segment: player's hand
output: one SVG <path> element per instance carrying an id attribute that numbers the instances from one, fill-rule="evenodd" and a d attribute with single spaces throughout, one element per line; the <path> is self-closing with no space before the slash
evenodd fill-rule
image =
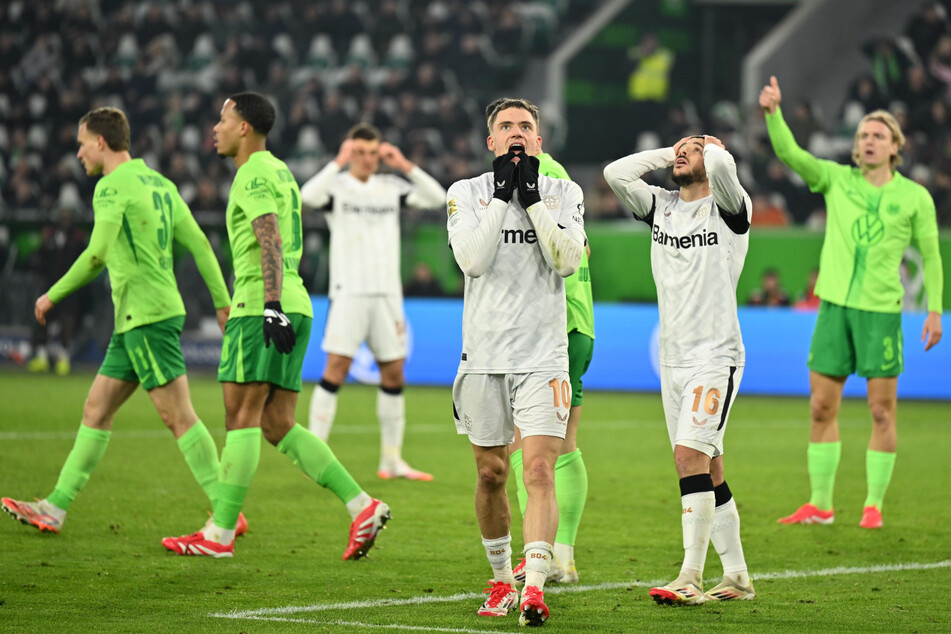
<path id="1" fill-rule="evenodd" d="M 775 113 L 781 102 L 781 93 L 778 82 L 775 76 L 770 76 L 770 83 L 763 88 L 759 96 L 759 104 L 767 113 L 771 114 Z"/>
<path id="2" fill-rule="evenodd" d="M 929 350 L 940 342 L 942 335 L 941 312 L 930 311 L 927 316 L 923 327 L 921 341 L 925 343 L 925 351 Z"/>
<path id="3" fill-rule="evenodd" d="M 670 165 L 676 162 L 676 159 L 684 145 L 687 142 L 694 138 L 693 136 L 688 136 L 681 139 L 674 144 L 672 148 L 674 152 L 674 158 Z"/>
<path id="4" fill-rule="evenodd" d="M 527 155 L 523 153 L 520 161 L 517 167 L 517 180 L 519 195 L 523 208 L 527 210 L 531 206 L 541 201 L 538 183 L 539 177 L 539 161 L 537 157 Z"/>
<path id="5" fill-rule="evenodd" d="M 382 161 L 388 166 L 405 173 L 411 171 L 414 166 L 396 146 L 387 142 L 382 142 L 379 146 L 379 154 Z"/>
<path id="6" fill-rule="evenodd" d="M 287 354 L 292 351 L 296 342 L 296 335 L 291 323 L 283 312 L 279 301 L 265 302 L 264 319 L 264 333 L 265 344 L 268 348 L 273 340 L 277 352 Z"/>
<path id="7" fill-rule="evenodd" d="M 229 317 L 230 313 L 230 305 L 223 308 L 216 310 L 216 316 L 218 324 L 222 334 L 225 334 L 226 323 Z"/>
<path id="8" fill-rule="evenodd" d="M 34 312 L 36 320 L 42 325 L 46 325 L 45 315 L 49 310 L 53 308 L 54 304 L 49 298 L 48 294 L 45 293 L 35 301 L 35 305 Z"/>
<path id="9" fill-rule="evenodd" d="M 714 145 L 722 149 L 726 149 L 725 146 L 721 140 L 713 136 L 708 135 L 704 135 L 703 142 L 704 140 L 704 146 L 709 145 Z"/>
<path id="10" fill-rule="evenodd" d="M 334 160 L 338 166 L 342 168 L 349 164 L 352 156 L 353 140 L 351 139 L 346 139 L 341 145 L 337 155 Z"/>
<path id="11" fill-rule="evenodd" d="M 516 169 L 517 165 L 520 160 L 516 152 L 510 151 L 503 155 L 496 157 L 493 162 L 494 182 L 494 190 L 493 197 L 508 203 L 511 199 L 515 188 L 516 174 Z"/>

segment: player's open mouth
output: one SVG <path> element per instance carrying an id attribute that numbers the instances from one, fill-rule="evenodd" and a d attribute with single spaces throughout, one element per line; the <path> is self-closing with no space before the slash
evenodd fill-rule
<path id="1" fill-rule="evenodd" d="M 524 152 L 525 150 L 523 145 L 519 143 L 515 143 L 509 146 L 509 151 L 512 152 Z"/>

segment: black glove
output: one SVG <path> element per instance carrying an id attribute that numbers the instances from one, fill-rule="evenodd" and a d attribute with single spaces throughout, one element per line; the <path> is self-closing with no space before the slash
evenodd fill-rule
<path id="1" fill-rule="evenodd" d="M 539 177 L 539 160 L 534 156 L 530 156 L 522 153 L 517 169 L 517 184 L 520 198 L 523 208 L 527 210 L 531 206 L 541 201 L 541 198 L 538 185 Z"/>
<path id="2" fill-rule="evenodd" d="M 281 353 L 288 354 L 292 351 L 296 342 L 296 335 L 292 325 L 283 311 L 279 301 L 265 302 L 263 330 L 266 348 L 273 342 L 277 351 Z"/>
<path id="3" fill-rule="evenodd" d="M 494 192 L 493 197 L 501 200 L 507 203 L 511 200 L 515 187 L 516 173 L 516 164 L 511 160 L 516 156 L 515 152 L 510 151 L 503 155 L 496 157 L 493 162 L 494 178 Z"/>

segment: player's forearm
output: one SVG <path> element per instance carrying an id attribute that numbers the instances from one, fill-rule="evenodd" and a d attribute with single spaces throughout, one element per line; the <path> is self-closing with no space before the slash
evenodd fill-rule
<path id="1" fill-rule="evenodd" d="M 535 228 L 539 246 L 545 259 L 549 266 L 563 277 L 568 277 L 576 271 L 579 265 L 584 247 L 583 241 L 578 239 L 572 232 L 560 228 L 548 211 L 544 203 L 540 202 L 529 207 L 526 211 Z"/>
<path id="2" fill-rule="evenodd" d="M 76 260 L 70 268 L 48 291 L 49 298 L 55 304 L 93 280 L 105 267 L 113 245 L 121 229 L 119 224 L 102 221 L 97 221 L 94 225 L 89 244 Z"/>
<path id="3" fill-rule="evenodd" d="M 499 234 L 507 207 L 507 203 L 498 199 L 493 198 L 482 217 L 480 224 L 476 229 L 458 232 L 451 237 L 450 244 L 457 263 L 465 275 L 475 278 L 480 277 L 488 269 L 495 257 L 499 246 Z"/>
<path id="4" fill-rule="evenodd" d="M 927 294 L 929 311 L 941 313 L 943 309 L 943 271 L 938 237 L 934 235 L 931 239 L 919 241 L 918 247 L 922 254 L 922 264 L 925 290 Z"/>
<path id="5" fill-rule="evenodd" d="M 746 193 L 738 179 L 735 162 L 731 154 L 724 149 L 712 144 L 704 146 L 704 163 L 712 193 L 719 209 L 728 214 L 735 214 L 743 210 L 743 203 L 746 197 Z"/>
<path id="6" fill-rule="evenodd" d="M 780 160 L 800 175 L 806 183 L 811 185 L 817 183 L 821 176 L 821 168 L 819 160 L 798 145 L 782 114 L 781 108 L 777 108 L 774 113 L 765 115 L 769 137 L 774 151 Z"/>
<path id="7" fill-rule="evenodd" d="M 334 179 L 341 170 L 341 167 L 334 161 L 330 161 L 324 168 L 306 182 L 301 188 L 301 197 L 303 202 L 308 206 L 315 209 L 323 207 L 331 199 L 330 190 Z"/>
<path id="8" fill-rule="evenodd" d="M 419 209 L 436 209 L 442 206 L 446 198 L 446 190 L 440 185 L 438 181 L 418 166 L 414 166 L 406 175 L 415 188 L 407 195 L 406 202 L 408 206 Z"/>
<path id="9" fill-rule="evenodd" d="M 230 296 L 215 254 L 206 236 L 201 230 L 194 218 L 188 213 L 176 227 L 175 238 L 180 243 L 193 255 L 198 270 L 210 292 L 216 309 L 224 308 L 230 305 Z"/>
<path id="10" fill-rule="evenodd" d="M 272 213 L 260 216 L 251 221 L 254 232 L 261 249 L 262 278 L 264 286 L 265 302 L 280 301 L 281 297 L 283 278 L 283 261 L 282 240 L 279 230 L 277 215 Z"/>
<path id="11" fill-rule="evenodd" d="M 649 213 L 653 205 L 654 197 L 646 183 L 641 178 L 645 173 L 670 166 L 674 159 L 674 152 L 672 148 L 663 148 L 633 154 L 615 161 L 606 166 L 603 173 L 606 181 L 621 201 L 625 203 L 638 217 L 644 217 Z"/>

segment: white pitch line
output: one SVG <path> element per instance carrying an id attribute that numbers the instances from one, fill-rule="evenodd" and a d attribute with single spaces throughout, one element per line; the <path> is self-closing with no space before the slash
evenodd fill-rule
<path id="1" fill-rule="evenodd" d="M 412 631 L 441 632 L 471 634 L 511 634 L 502 631 L 479 629 L 453 628 L 426 626 L 416 626 L 396 624 L 377 624 L 354 621 L 335 620 L 327 621 L 318 621 L 301 618 L 277 617 L 257 616 L 255 617 L 242 617 L 252 620 L 275 622 L 301 623 L 311 625 L 326 625 L 359 627 L 369 629 L 394 629 Z"/>
<path id="2" fill-rule="evenodd" d="M 458 593 L 445 596 L 424 595 L 402 599 L 384 599 L 274 608 L 241 611 L 219 612 L 208 614 L 214 618 L 268 620 L 285 620 L 284 615 L 332 610 L 359 610 L 369 608 L 391 607 L 435 603 L 447 603 L 465 601 L 481 598 L 483 593 Z M 951 567 L 951 559 L 936 562 L 922 563 L 917 562 L 859 567 L 838 567 L 815 570 L 789 570 L 752 574 L 755 580 L 825 577 L 840 575 L 927 570 Z M 665 584 L 666 580 L 648 582 L 635 580 L 628 582 L 611 582 L 589 585 L 568 585 L 550 586 L 546 588 L 546 594 L 562 594 L 636 587 L 653 587 Z M 414 626 L 385 625 L 390 628 L 403 629 L 428 629 Z M 465 632 L 470 630 L 455 630 L 447 629 L 438 631 Z M 318 623 L 315 621 L 301 620 L 301 622 Z M 379 624 L 366 627 L 384 627 Z"/>

